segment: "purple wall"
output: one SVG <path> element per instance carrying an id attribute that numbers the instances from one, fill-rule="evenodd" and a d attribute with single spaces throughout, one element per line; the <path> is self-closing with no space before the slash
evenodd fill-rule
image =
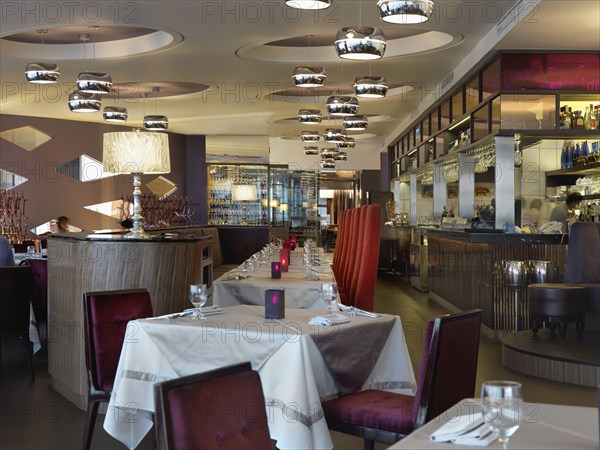
<path id="1" fill-rule="evenodd" d="M 119 228 L 116 219 L 84 209 L 84 206 L 96 204 L 118 199 L 123 195 L 129 195 L 132 191 L 131 176 L 112 177 L 84 183 L 56 172 L 57 168 L 83 154 L 102 162 L 102 147 L 103 133 L 114 131 L 130 131 L 132 126 L 118 126 L 105 124 L 8 115 L 0 115 L 0 132 L 26 126 L 30 126 L 53 137 L 53 139 L 32 151 L 27 151 L 3 139 L 0 139 L 0 168 L 28 178 L 27 182 L 17 187 L 16 191 L 23 191 L 27 200 L 26 211 L 28 218 L 28 230 L 33 228 L 61 215 L 67 215 L 71 220 L 71 224 L 83 229 Z M 189 139 L 194 139 L 194 148 L 199 154 L 205 155 L 204 140 L 173 133 L 169 133 L 171 168 L 171 173 L 162 175 L 180 187 L 173 195 L 187 195 L 187 189 L 194 189 L 201 193 L 202 189 L 194 184 L 204 182 L 202 177 L 194 177 L 188 182 L 186 173 Z M 142 193 L 151 193 L 144 185 L 153 180 L 157 175 L 142 176 Z M 205 166 L 203 156 L 193 169 L 205 177 Z M 206 197 L 199 198 L 206 209 Z"/>

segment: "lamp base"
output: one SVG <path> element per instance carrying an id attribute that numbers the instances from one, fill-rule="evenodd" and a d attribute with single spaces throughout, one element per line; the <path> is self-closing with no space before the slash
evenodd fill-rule
<path id="1" fill-rule="evenodd" d="M 133 230 L 123 236 L 124 238 L 133 239 L 150 239 L 152 236 L 144 231 L 145 230 Z"/>

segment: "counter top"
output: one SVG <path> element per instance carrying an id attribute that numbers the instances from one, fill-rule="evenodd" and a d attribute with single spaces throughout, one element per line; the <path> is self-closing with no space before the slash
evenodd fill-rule
<path id="1" fill-rule="evenodd" d="M 92 241 L 96 242 L 101 241 L 118 242 L 116 241 L 146 243 L 169 242 L 188 242 L 211 239 L 211 236 L 185 236 L 173 235 L 159 236 L 161 235 L 152 236 L 148 239 L 128 238 L 123 234 L 99 234 L 83 232 L 79 233 L 69 233 L 49 235 L 49 238 L 54 239 L 60 239 L 84 241 Z"/>
<path id="2" fill-rule="evenodd" d="M 495 232 L 477 232 L 450 230 L 431 228 L 423 228 L 421 233 L 436 238 L 448 239 L 477 244 L 545 244 L 568 245 L 568 234 L 528 234 Z"/>

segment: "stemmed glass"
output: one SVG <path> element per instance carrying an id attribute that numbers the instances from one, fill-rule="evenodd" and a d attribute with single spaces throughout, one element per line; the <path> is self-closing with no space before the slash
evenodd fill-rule
<path id="1" fill-rule="evenodd" d="M 337 287 L 335 284 L 325 283 L 322 286 L 321 291 L 322 297 L 327 306 L 327 315 L 332 315 L 332 306 L 337 297 Z"/>
<path id="2" fill-rule="evenodd" d="M 522 391 L 522 387 L 520 383 L 509 381 L 489 381 L 482 384 L 481 399 L 482 415 L 485 422 L 489 424 L 492 431 L 498 435 L 498 441 L 502 444 L 504 449 L 508 448 L 509 439 L 518 429 L 523 404 Z"/>
<path id="3" fill-rule="evenodd" d="M 206 303 L 207 299 L 207 288 L 205 284 L 193 284 L 189 286 L 189 297 L 190 301 L 196 309 L 196 313 L 194 319 L 198 320 L 202 320 L 206 319 L 202 311 L 202 307 Z"/>

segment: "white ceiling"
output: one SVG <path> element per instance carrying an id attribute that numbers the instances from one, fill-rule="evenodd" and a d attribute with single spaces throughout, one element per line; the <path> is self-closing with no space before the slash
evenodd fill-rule
<path id="1" fill-rule="evenodd" d="M 325 109 L 323 102 L 313 102 L 291 97 L 286 101 L 275 101 L 266 95 L 290 85 L 293 66 L 307 63 L 308 53 L 304 61 L 269 62 L 250 59 L 247 51 L 242 58 L 236 54 L 241 48 L 292 37 L 333 33 L 342 26 L 357 25 L 362 7 L 362 25 L 377 26 L 390 33 L 403 26 L 387 24 L 379 20 L 375 0 L 335 0 L 332 8 L 318 12 L 289 10 L 283 0 L 213 1 L 188 0 L 120 2 L 93 2 L 3 2 L 0 24 L 0 37 L 45 28 L 97 25 L 104 26 L 124 25 L 150 28 L 179 34 L 182 42 L 164 50 L 131 57 L 96 58 L 96 70 L 111 73 L 114 82 L 179 82 L 208 84 L 213 88 L 204 93 L 158 98 L 157 113 L 169 116 L 171 131 L 186 134 L 202 134 L 212 136 L 267 136 L 273 138 L 296 135 L 305 128 L 293 120 L 281 120 L 295 117 L 299 108 Z M 329 83 L 343 83 L 349 87 L 356 76 L 371 73 L 385 77 L 390 84 L 415 86 L 417 90 L 405 95 L 392 95 L 382 100 L 360 100 L 360 113 L 392 116 L 393 120 L 373 122 L 367 131 L 374 135 L 368 147 L 378 149 L 395 135 L 424 97 L 484 40 L 497 49 L 600 50 L 600 2 L 596 0 L 559 0 L 521 1 L 521 8 L 534 7 L 533 12 L 505 35 L 495 39 L 497 22 L 518 2 L 513 0 L 473 1 L 436 0 L 436 14 L 425 24 L 405 27 L 449 33 L 455 40 L 452 45 L 442 50 L 395 57 L 385 57 L 369 66 L 367 62 L 340 62 L 332 47 L 312 48 L 313 55 L 326 69 Z M 61 89 L 48 91 L 25 82 L 23 71 L 27 63 L 39 60 L 41 46 L 32 44 L 15 55 L 10 43 L 0 39 L 2 94 L 0 113 L 101 122 L 101 114 L 74 114 L 67 109 L 67 94 L 80 71 L 89 69 L 89 62 L 72 58 L 57 60 L 61 71 Z M 129 109 L 129 126 L 140 126 L 143 115 L 142 100 L 132 99 L 124 103 L 104 103 L 125 106 Z M 129 43 L 122 43 L 120 50 L 127 54 Z M 153 112 L 155 102 L 149 101 L 145 108 Z M 47 44 L 45 52 L 52 53 Z"/>

